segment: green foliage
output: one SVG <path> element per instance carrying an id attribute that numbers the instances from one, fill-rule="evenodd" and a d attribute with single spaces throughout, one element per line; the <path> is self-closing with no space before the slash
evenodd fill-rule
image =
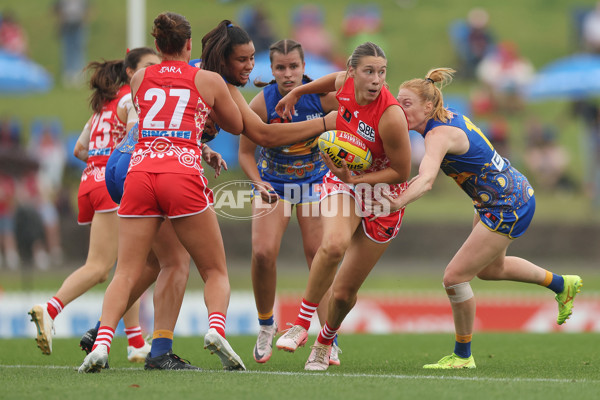
<path id="1" fill-rule="evenodd" d="M 269 362 L 261 365 L 254 362 L 251 356 L 255 336 L 229 337 L 230 342 L 246 363 L 248 373 L 221 372 L 219 359 L 202 348 L 202 337 L 175 338 L 174 352 L 203 368 L 204 372 L 144 371 L 142 365 L 130 365 L 125 358 L 126 339 L 118 337 L 112 346 L 109 369 L 97 374 L 79 374 L 75 371 L 84 358 L 75 339 L 55 339 L 53 356 L 42 356 L 31 339 L 4 340 L 0 368 L 0 382 L 3 399 L 37 399 L 41 397 L 67 399 L 139 398 L 150 399 L 201 397 L 205 399 L 304 399 L 308 398 L 355 399 L 377 398 L 460 399 L 550 399 L 568 397 L 584 399 L 595 398 L 600 388 L 597 371 L 600 364 L 600 353 L 590 350 L 597 346 L 598 334 L 478 334 L 474 337 L 473 350 L 477 365 L 476 370 L 439 371 L 423 370 L 420 366 L 437 360 L 452 350 L 453 336 L 449 334 L 341 335 L 340 345 L 344 351 L 341 356 L 342 366 L 330 367 L 327 373 L 307 373 L 303 367 L 309 352 L 308 346 L 292 354 L 276 350 Z"/>

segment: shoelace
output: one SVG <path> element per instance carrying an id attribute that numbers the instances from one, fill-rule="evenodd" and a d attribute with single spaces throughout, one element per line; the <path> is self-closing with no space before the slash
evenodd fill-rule
<path id="1" fill-rule="evenodd" d="M 293 340 L 297 342 L 304 329 L 301 325 L 295 325 L 290 328 L 289 328 L 285 334 L 286 335 L 287 335 Z"/>
<path id="2" fill-rule="evenodd" d="M 319 345 L 314 345 L 310 347 L 313 351 L 311 352 L 311 356 L 308 361 L 310 363 L 314 362 L 322 364 L 328 363 L 329 362 L 328 357 L 329 350 L 329 346 Z"/>

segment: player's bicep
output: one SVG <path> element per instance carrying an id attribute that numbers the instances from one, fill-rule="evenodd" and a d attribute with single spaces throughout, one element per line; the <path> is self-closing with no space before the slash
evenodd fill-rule
<path id="1" fill-rule="evenodd" d="M 266 103 L 264 96 L 264 92 L 261 91 L 253 98 L 249 104 L 250 109 L 254 112 L 260 117 L 263 122 L 267 123 L 268 119 Z"/>
<path id="2" fill-rule="evenodd" d="M 426 177 L 430 179 L 435 179 L 439 171 L 443 159 L 447 153 L 450 145 L 450 141 L 448 137 L 442 134 L 430 132 L 425 138 L 425 153 L 419 167 L 419 176 Z"/>
<path id="3" fill-rule="evenodd" d="M 219 77 L 217 81 L 212 85 L 214 89 L 213 119 L 225 130 L 234 134 L 239 134 L 243 129 L 243 124 L 242 115 L 238 106 L 232 97 L 224 81 Z"/>
<path id="4" fill-rule="evenodd" d="M 389 107 L 383 114 L 378 127 L 380 136 L 383 143 L 384 151 L 390 162 L 391 167 L 401 176 L 403 180 L 407 180 L 410 176 L 411 156 L 410 140 L 408 133 L 408 124 L 404 115 L 400 107 Z"/>

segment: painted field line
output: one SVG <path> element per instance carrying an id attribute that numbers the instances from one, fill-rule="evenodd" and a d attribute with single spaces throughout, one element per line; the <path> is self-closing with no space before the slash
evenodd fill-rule
<path id="1" fill-rule="evenodd" d="M 201 371 L 182 371 L 185 373 L 201 373 L 205 372 L 214 373 L 229 373 L 250 374 L 290 376 L 309 376 L 313 377 L 319 375 L 331 377 L 362 378 L 378 378 L 404 380 L 417 380 L 421 379 L 428 380 L 449 380 L 462 381 L 485 382 L 498 382 L 551 383 L 600 383 L 600 380 L 575 379 L 533 378 L 505 378 L 483 377 L 474 377 L 422 375 L 382 374 L 377 374 L 343 373 L 339 374 L 326 372 L 326 373 L 293 372 L 289 371 L 254 371 L 230 372 L 219 370 L 204 369 Z M 52 369 L 71 369 L 76 372 L 78 367 L 48 365 L 44 366 L 38 365 L 0 365 L 0 368 L 29 368 L 33 369 L 37 368 Z M 112 371 L 142 371 L 142 368 L 111 368 Z"/>

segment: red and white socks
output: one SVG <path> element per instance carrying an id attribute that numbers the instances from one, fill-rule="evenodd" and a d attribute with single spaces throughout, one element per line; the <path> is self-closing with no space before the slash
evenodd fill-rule
<path id="1" fill-rule="evenodd" d="M 48 301 L 46 305 L 48 312 L 53 321 L 56 317 L 61 312 L 63 311 L 64 305 L 60 299 L 54 296 L 49 300 Z"/>
<path id="2" fill-rule="evenodd" d="M 337 332 L 339 329 L 339 327 L 335 328 L 333 328 L 326 322 L 322 328 L 318 336 L 317 340 L 320 344 L 327 345 L 332 345 L 336 336 Z"/>
<path id="3" fill-rule="evenodd" d="M 307 330 L 309 329 L 311 322 L 313 316 L 318 307 L 318 303 L 312 303 L 304 299 L 302 299 L 300 310 L 295 322 L 294 325 L 298 325 L 302 326 Z"/>
<path id="4" fill-rule="evenodd" d="M 115 330 L 108 326 L 100 326 L 95 342 L 92 348 L 92 351 L 96 349 L 97 346 L 102 345 L 107 346 L 107 352 L 110 353 L 111 344 L 114 336 Z"/>
<path id="5" fill-rule="evenodd" d="M 219 312 L 214 312 L 210 314 L 209 315 L 209 329 L 213 328 L 216 329 L 219 334 L 224 338 L 226 338 L 225 331 L 226 320 L 226 316 L 223 314 Z"/>
<path id="6" fill-rule="evenodd" d="M 145 342 L 142 335 L 142 331 L 140 326 L 133 326 L 135 327 L 125 328 L 125 333 L 127 336 L 128 341 L 128 345 L 136 348 L 140 348 L 144 346 Z"/>

